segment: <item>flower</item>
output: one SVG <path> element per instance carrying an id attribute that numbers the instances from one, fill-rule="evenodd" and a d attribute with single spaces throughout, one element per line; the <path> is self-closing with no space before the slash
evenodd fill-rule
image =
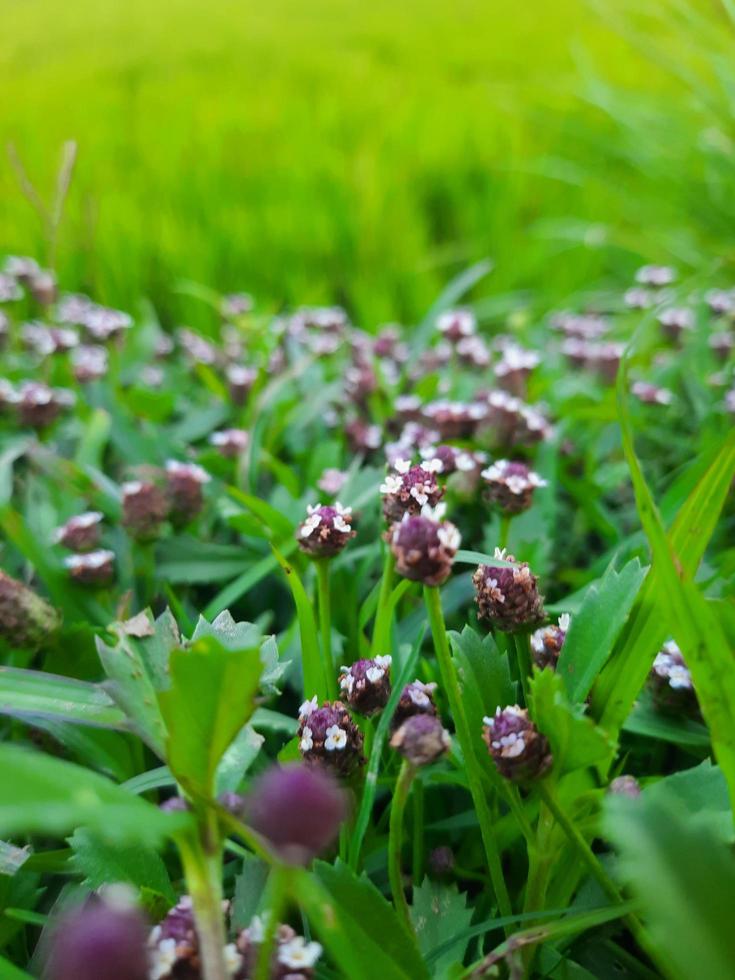
<path id="1" fill-rule="evenodd" d="M 166 488 L 170 506 L 169 515 L 174 527 L 180 527 L 186 525 L 196 518 L 204 506 L 203 486 L 210 481 L 211 477 L 202 467 L 192 463 L 186 463 L 168 459 L 165 466 Z"/>
<path id="2" fill-rule="evenodd" d="M 494 716 L 484 718 L 483 736 L 491 756 L 500 774 L 514 782 L 527 782 L 538 778 L 545 774 L 551 766 L 552 760 L 548 741 L 537 729 L 529 717 L 527 710 L 515 705 L 502 708 L 498 707 Z"/>
<path id="3" fill-rule="evenodd" d="M 427 765 L 435 761 L 447 752 L 450 746 L 450 737 L 437 716 L 424 713 L 408 717 L 393 734 L 390 744 L 414 767 Z"/>
<path id="4" fill-rule="evenodd" d="M 531 507 L 534 489 L 547 486 L 547 482 L 522 462 L 513 462 L 505 460 L 499 460 L 480 473 L 487 486 L 487 496 L 505 515 L 515 515 Z"/>
<path id="5" fill-rule="evenodd" d="M 143 542 L 154 540 L 160 533 L 162 525 L 169 513 L 169 501 L 164 491 L 153 483 L 136 480 L 124 483 L 122 487 L 122 525 L 131 536 L 137 540 Z"/>
<path id="6" fill-rule="evenodd" d="M 65 557 L 64 564 L 74 581 L 83 585 L 103 586 L 109 583 L 113 577 L 115 556 L 114 552 L 106 549 L 101 549 L 81 554 L 75 554 Z"/>
<path id="7" fill-rule="evenodd" d="M 248 394 L 253 386 L 257 378 L 257 370 L 244 366 L 232 364 L 227 367 L 226 372 L 226 376 L 229 388 L 230 397 L 235 405 L 239 406 L 244 404 Z"/>
<path id="8" fill-rule="evenodd" d="M 441 460 L 426 460 L 415 466 L 405 459 L 397 459 L 393 465 L 394 472 L 388 474 L 380 487 L 380 491 L 383 496 L 383 514 L 388 524 L 393 524 L 401 520 L 405 514 L 417 515 L 425 505 L 436 507 L 445 492 L 437 483 L 436 474 L 442 470 Z"/>
<path id="9" fill-rule="evenodd" d="M 71 518 L 54 532 L 53 540 L 58 543 L 76 552 L 84 552 L 92 550 L 98 545 L 100 536 L 100 524 L 104 516 L 98 511 L 89 511 Z"/>
<path id="10" fill-rule="evenodd" d="M 308 942 L 288 925 L 279 924 L 276 931 L 276 945 L 271 963 L 269 976 L 274 980 L 310 980 L 314 975 L 314 968 L 322 953 L 322 946 L 313 940 Z M 234 976 L 235 980 L 248 980 L 255 975 L 261 945 L 263 941 L 265 930 L 262 919 L 267 918 L 267 914 L 262 917 L 254 916 L 249 926 L 238 934 L 236 945 L 241 957 L 241 963 Z"/>
<path id="11" fill-rule="evenodd" d="M 432 586 L 440 585 L 449 577 L 454 557 L 461 542 L 459 531 L 452 523 L 443 519 L 445 506 L 441 504 L 434 508 L 424 506 L 420 515 L 404 514 L 403 519 L 388 531 L 391 550 L 395 558 L 397 572 L 406 578 Z"/>
<path id="12" fill-rule="evenodd" d="M 650 675 L 650 680 L 656 705 L 660 710 L 676 712 L 696 709 L 697 703 L 692 677 L 680 649 L 674 640 L 668 640 L 655 657 Z"/>
<path id="13" fill-rule="evenodd" d="M 339 683 L 341 691 L 351 709 L 369 717 L 386 706 L 391 690 L 389 671 L 392 658 L 387 655 L 368 659 L 360 659 L 350 666 L 342 666 L 340 674 Z"/>
<path id="14" fill-rule="evenodd" d="M 24 650 L 36 650 L 51 638 L 57 631 L 61 623 L 60 617 L 55 609 L 28 587 L 0 570 L 0 636 L 12 647 Z"/>
<path id="15" fill-rule="evenodd" d="M 667 389 L 659 387 L 651 383 L 640 381 L 635 381 L 631 387 L 631 393 L 640 401 L 645 404 L 650 404 L 667 405 L 671 404 L 673 397 L 672 392 Z"/>
<path id="16" fill-rule="evenodd" d="M 315 558 L 332 557 L 341 552 L 351 538 L 355 537 L 356 533 L 351 527 L 352 517 L 352 508 L 342 506 L 338 501 L 331 505 L 319 504 L 307 507 L 307 518 L 299 526 L 297 533 L 298 545 L 303 552 Z"/>
<path id="17" fill-rule="evenodd" d="M 663 310 L 658 314 L 657 319 L 665 335 L 674 342 L 678 341 L 683 333 L 690 331 L 694 328 L 694 316 L 692 311 L 685 308 L 670 307 Z"/>
<path id="18" fill-rule="evenodd" d="M 494 372 L 499 385 L 514 394 L 522 396 L 526 389 L 526 384 L 531 372 L 541 361 L 540 355 L 534 351 L 530 351 L 511 343 L 506 345 L 503 350 L 501 360 L 494 365 Z"/>
<path id="19" fill-rule="evenodd" d="M 73 350 L 70 359 L 75 378 L 80 384 L 101 379 L 108 373 L 108 354 L 106 348 L 95 345 L 82 345 Z"/>
<path id="20" fill-rule="evenodd" d="M 301 936 L 295 936 L 294 938 L 278 946 L 277 956 L 278 962 L 286 966 L 291 970 L 300 970 L 314 967 L 322 952 L 322 947 L 318 942 L 312 941 L 308 942 Z"/>
<path id="21" fill-rule="evenodd" d="M 329 468 L 324 470 L 319 479 L 317 485 L 323 492 L 331 496 L 335 495 L 340 492 L 347 480 L 348 476 L 346 472 L 333 468 Z"/>
<path id="22" fill-rule="evenodd" d="M 437 400 L 426 405 L 423 409 L 423 415 L 426 422 L 437 430 L 441 439 L 471 438 L 476 432 L 481 423 L 487 418 L 487 407 L 480 402 L 460 402 L 444 400 Z"/>
<path id="23" fill-rule="evenodd" d="M 555 669 L 559 659 L 564 641 L 570 624 L 570 616 L 566 614 L 561 614 L 558 625 L 551 625 L 537 629 L 530 637 L 530 646 L 534 661 L 541 669 L 548 667 Z"/>
<path id="24" fill-rule="evenodd" d="M 391 720 L 391 730 L 396 731 L 407 718 L 420 714 L 437 715 L 437 709 L 433 698 L 438 685 L 434 682 L 425 683 L 417 679 L 404 687 Z"/>
<path id="25" fill-rule="evenodd" d="M 53 423 L 61 413 L 63 409 L 72 406 L 75 401 L 74 393 L 61 389 L 53 389 L 42 383 L 31 381 L 24 381 L 18 390 L 14 399 L 15 405 L 21 424 L 38 429 L 44 428 Z"/>
<path id="26" fill-rule="evenodd" d="M 363 737 L 341 701 L 326 702 L 320 707 L 316 706 L 313 700 L 305 703 L 300 711 L 298 735 L 299 741 L 299 749 L 305 762 L 326 767 L 343 776 L 349 776 L 364 760 L 362 753 Z"/>
<path id="27" fill-rule="evenodd" d="M 634 799 L 640 797 L 641 793 L 641 788 L 636 778 L 631 775 L 621 775 L 612 780 L 608 788 L 608 794 L 625 796 Z"/>
<path id="28" fill-rule="evenodd" d="M 644 286 L 659 288 L 671 284 L 676 278 L 675 269 L 665 266 L 649 265 L 645 265 L 638 269 L 635 276 L 636 282 Z"/>
<path id="29" fill-rule="evenodd" d="M 255 780 L 245 800 L 244 809 L 245 820 L 253 829 L 267 839 L 282 859 L 292 864 L 307 864 L 313 857 L 327 849 L 336 838 L 341 824 L 347 816 L 347 796 L 329 771 L 296 763 L 281 766 L 273 766 Z"/>
<path id="30" fill-rule="evenodd" d="M 462 339 L 474 335 L 476 328 L 476 320 L 474 314 L 469 310 L 461 309 L 447 311 L 441 314 L 437 321 L 437 328 L 442 335 L 452 343 L 456 343 Z"/>
<path id="31" fill-rule="evenodd" d="M 249 442 L 249 433 L 245 430 L 237 428 L 230 428 L 213 432 L 209 438 L 209 443 L 220 451 L 221 454 L 226 457 L 236 457 L 246 450 Z"/>
<path id="32" fill-rule="evenodd" d="M 500 630 L 512 633 L 538 625 L 545 617 L 543 606 L 543 597 L 538 593 L 536 577 L 532 574 L 527 563 L 517 563 L 513 555 L 506 555 L 504 550 L 495 549 L 495 559 L 513 564 L 507 565 L 480 565 L 473 576 L 479 618 L 488 620 Z"/>

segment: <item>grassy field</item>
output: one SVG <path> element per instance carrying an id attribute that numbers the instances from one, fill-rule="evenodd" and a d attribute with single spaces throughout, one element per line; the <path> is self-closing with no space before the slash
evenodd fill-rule
<path id="1" fill-rule="evenodd" d="M 528 3 L 420 0 L 237 2 L 77 0 L 62 7 L 47 0 L 1 0 L 4 28 L 0 37 L 1 126 L 43 195 L 50 196 L 62 141 L 76 139 L 79 155 L 59 244 L 59 272 L 66 285 L 90 290 L 101 299 L 133 307 L 141 296 L 151 298 L 165 322 L 204 320 L 207 308 L 174 292 L 181 279 L 253 291 L 266 308 L 282 302 L 341 302 L 368 327 L 384 319 L 415 320 L 452 276 L 478 258 L 492 256 L 496 271 L 482 288 L 500 294 L 521 289 L 547 304 L 630 271 L 644 260 L 672 261 L 681 267 L 732 261 L 733 192 L 731 87 L 735 81 L 727 56 L 733 28 L 720 4 L 633 4 L 610 3 L 597 10 L 579 0 Z M 43 256 L 44 233 L 3 153 L 0 163 L 0 225 L 4 249 Z"/>

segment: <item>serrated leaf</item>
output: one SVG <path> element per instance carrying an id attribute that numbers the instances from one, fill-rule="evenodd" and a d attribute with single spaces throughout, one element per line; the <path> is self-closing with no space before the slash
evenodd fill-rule
<path id="1" fill-rule="evenodd" d="M 275 636 L 262 637 L 261 629 L 255 624 L 243 621 L 236 622 L 228 610 L 223 610 L 210 624 L 204 617 L 200 616 L 191 639 L 195 640 L 205 636 L 213 636 L 227 649 L 234 650 L 251 648 L 259 645 L 262 665 L 261 686 L 265 694 L 281 694 L 277 684 L 288 668 L 289 664 L 280 662 Z"/>
<path id="2" fill-rule="evenodd" d="M 517 697 L 516 688 L 512 680 L 507 656 L 501 654 L 492 636 L 488 634 L 484 637 L 469 626 L 465 626 L 460 634 L 453 631 L 448 634 L 454 656 L 458 664 L 460 679 L 467 707 L 468 721 L 474 718 L 476 731 L 481 730 L 482 716 L 494 714 L 496 708 L 514 703 Z"/>
<path id="3" fill-rule="evenodd" d="M 420 886 L 414 886 L 412 905 L 410 911 L 420 950 L 425 958 L 449 941 L 465 932 L 469 926 L 473 916 L 473 909 L 467 906 L 467 895 L 460 892 L 455 884 L 445 885 L 426 878 Z M 461 939 L 451 948 L 446 950 L 432 960 L 432 967 L 436 974 L 441 974 L 454 963 L 462 962 L 470 939 Z"/>
<path id="4" fill-rule="evenodd" d="M 139 889 L 144 888 L 164 896 L 170 905 L 176 903 L 176 895 L 163 862 L 154 849 L 136 843 L 122 844 L 105 841 L 85 828 L 80 828 L 67 840 L 73 852 L 69 866 L 71 870 L 84 876 L 85 885 L 94 890 L 112 882 L 127 882 Z"/>
<path id="5" fill-rule="evenodd" d="M 648 570 L 636 559 L 632 559 L 619 572 L 614 569 L 614 561 L 609 565 L 602 578 L 587 590 L 579 612 L 573 617 L 561 651 L 557 671 L 564 680 L 568 695 L 572 701 L 583 701 L 589 693 L 598 674 L 611 655 L 615 643 L 629 615 Z"/>
<path id="6" fill-rule="evenodd" d="M 173 651 L 170 660 L 171 688 L 159 694 L 160 707 L 168 729 L 166 753 L 169 766 L 179 782 L 191 791 L 208 796 L 214 794 L 216 769 L 225 751 L 254 712 L 254 698 L 257 691 L 262 667 L 258 648 L 229 650 L 210 634 L 193 642 L 186 648 Z"/>

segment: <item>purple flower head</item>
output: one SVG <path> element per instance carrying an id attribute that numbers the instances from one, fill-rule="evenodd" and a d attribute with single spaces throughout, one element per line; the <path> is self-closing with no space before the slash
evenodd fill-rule
<path id="1" fill-rule="evenodd" d="M 712 289 L 707 292 L 705 296 L 705 301 L 711 313 L 715 316 L 723 316 L 730 315 L 735 309 L 735 290 Z"/>
<path id="2" fill-rule="evenodd" d="M 674 712 L 694 710 L 698 707 L 691 673 L 677 644 L 672 640 L 666 642 L 655 658 L 650 675 L 650 681 L 656 706 L 661 710 Z"/>
<path id="3" fill-rule="evenodd" d="M 473 335 L 476 330 L 476 320 L 474 315 L 470 310 L 462 309 L 457 309 L 442 313 L 437 320 L 437 328 L 444 338 L 453 343 L 457 343 L 462 339 Z"/>
<path id="4" fill-rule="evenodd" d="M 389 530 L 390 547 L 396 560 L 396 569 L 403 577 L 432 586 L 440 585 L 449 577 L 455 555 L 461 542 L 459 531 L 452 523 L 443 519 L 445 504 L 439 504 L 435 509 L 425 506 L 419 515 L 404 514 L 403 519 Z"/>
<path id="5" fill-rule="evenodd" d="M 632 799 L 637 799 L 641 794 L 641 788 L 636 778 L 631 775 L 621 775 L 612 780 L 608 788 L 609 794 L 625 796 Z"/>
<path id="6" fill-rule="evenodd" d="M 21 582 L 0 571 L 0 635 L 10 646 L 25 650 L 35 650 L 49 640 L 57 631 L 61 622 L 58 612 L 43 599 Z"/>
<path id="7" fill-rule="evenodd" d="M 420 714 L 437 715 L 437 710 L 434 699 L 434 695 L 438 685 L 434 682 L 425 683 L 417 679 L 404 687 L 395 710 L 391 723 L 391 731 L 395 732 L 408 718 Z"/>
<path id="8" fill-rule="evenodd" d="M 74 516 L 56 530 L 54 534 L 54 541 L 75 552 L 87 552 L 97 547 L 100 539 L 100 525 L 104 516 L 99 512 L 91 511 Z"/>
<path id="9" fill-rule="evenodd" d="M 512 563 L 512 565 L 480 565 L 473 576 L 479 618 L 488 620 L 503 632 L 516 632 L 536 626 L 545 619 L 543 600 L 537 589 L 537 579 L 531 572 L 527 563 L 517 563 L 515 557 L 506 554 L 504 550 L 496 549 L 495 558 Z"/>
<path id="10" fill-rule="evenodd" d="M 249 433 L 245 430 L 237 428 L 229 428 L 212 433 L 209 438 L 209 443 L 220 451 L 222 455 L 228 458 L 233 458 L 239 456 L 247 448 L 249 441 Z"/>
<path id="11" fill-rule="evenodd" d="M 333 776 L 325 770 L 296 763 L 280 767 L 271 767 L 254 782 L 245 802 L 245 819 L 250 826 L 268 840 L 283 859 L 292 864 L 307 864 L 312 858 L 326 850 L 334 841 L 347 814 L 347 796 Z"/>
<path id="12" fill-rule="evenodd" d="M 471 438 L 487 417 L 487 407 L 479 402 L 458 402 L 443 400 L 438 400 L 426 405 L 423 410 L 424 419 L 430 426 L 438 431 L 441 439 L 454 439 Z"/>
<path id="13" fill-rule="evenodd" d="M 253 386 L 257 378 L 257 371 L 252 368 L 235 364 L 231 364 L 226 370 L 226 376 L 229 388 L 230 397 L 235 405 L 240 406 L 244 404 L 248 394 Z"/>
<path id="14" fill-rule="evenodd" d="M 329 468 L 324 470 L 319 479 L 317 485 L 324 493 L 330 496 L 334 496 L 339 493 L 345 484 L 348 478 L 348 474 L 344 471 L 333 468 Z"/>
<path id="15" fill-rule="evenodd" d="M 169 501 L 163 490 L 153 483 L 137 480 L 125 482 L 122 487 L 122 525 L 131 537 L 143 542 L 155 540 L 160 534 L 163 522 L 167 519 L 169 511 Z"/>
<path id="16" fill-rule="evenodd" d="M 352 516 L 352 508 L 342 506 L 338 501 L 331 505 L 319 504 L 307 507 L 307 519 L 298 527 L 297 538 L 300 549 L 307 554 L 315 558 L 333 557 L 339 553 L 357 533 L 351 528 Z"/>
<path id="17" fill-rule="evenodd" d="M 315 696 L 312 700 L 304 702 L 300 708 L 298 736 L 300 752 L 305 763 L 323 766 L 342 776 L 349 776 L 365 761 L 362 752 L 364 738 L 341 701 L 326 702 L 320 707 Z"/>
<path id="18" fill-rule="evenodd" d="M 53 389 L 42 383 L 31 381 L 25 381 L 18 390 L 14 402 L 21 424 L 37 429 L 41 429 L 53 423 L 65 408 L 72 406 L 75 401 L 74 393 L 61 389 Z"/>
<path id="19" fill-rule="evenodd" d="M 65 557 L 64 564 L 73 580 L 79 584 L 87 586 L 104 586 L 110 583 L 114 574 L 115 553 L 106 549 L 100 549 L 80 554 L 75 554 Z"/>
<path id="20" fill-rule="evenodd" d="M 430 764 L 437 760 L 447 752 L 450 746 L 450 738 L 438 717 L 427 713 L 420 713 L 407 718 L 393 734 L 390 743 L 414 768 Z"/>
<path id="21" fill-rule="evenodd" d="M 551 625 L 537 629 L 530 637 L 530 644 L 534 662 L 542 669 L 548 667 L 555 669 L 559 659 L 565 638 L 569 628 L 570 618 L 569 614 L 561 614 L 558 625 Z"/>
<path id="22" fill-rule="evenodd" d="M 166 491 L 169 501 L 169 515 L 174 527 L 182 527 L 194 520 L 202 510 L 204 503 L 203 486 L 210 481 L 211 477 L 203 468 L 195 464 L 168 460 L 165 467 L 166 485 Z"/>
<path id="23" fill-rule="evenodd" d="M 405 514 L 418 515 L 424 506 L 436 507 L 444 494 L 444 489 L 437 484 L 436 474 L 441 471 L 442 465 L 439 460 L 426 460 L 415 466 L 405 459 L 397 459 L 393 465 L 394 473 L 388 474 L 379 489 L 383 497 L 383 514 L 389 525 L 399 522 Z"/>
<path id="24" fill-rule="evenodd" d="M 322 946 L 316 941 L 307 941 L 288 925 L 279 924 L 276 933 L 276 944 L 270 966 L 269 977 L 273 980 L 310 980 L 314 975 L 316 965 L 322 953 Z M 263 917 L 255 916 L 248 927 L 238 934 L 235 948 L 240 957 L 239 967 L 232 973 L 234 980 L 246 980 L 255 976 L 260 948 L 264 938 L 267 913 Z"/>
<path id="25" fill-rule="evenodd" d="M 670 405 L 673 399 L 672 392 L 666 389 L 650 383 L 642 381 L 635 381 L 631 387 L 631 393 L 641 402 L 645 404 Z"/>
<path id="26" fill-rule="evenodd" d="M 499 772 L 506 778 L 514 782 L 527 782 L 539 778 L 547 772 L 552 763 L 552 759 L 548 741 L 537 729 L 529 717 L 527 710 L 515 705 L 503 709 L 498 708 L 494 716 L 484 718 L 483 736 L 491 756 Z"/>
<path id="27" fill-rule="evenodd" d="M 246 293 L 232 293 L 224 296 L 221 303 L 221 312 L 223 317 L 228 318 L 236 318 L 248 313 L 253 309 L 254 302 L 252 296 Z"/>
<path id="28" fill-rule="evenodd" d="M 661 288 L 674 282 L 676 275 L 674 268 L 665 266 L 649 265 L 645 265 L 637 270 L 635 277 L 636 282 L 643 286 L 655 288 Z"/>
<path id="29" fill-rule="evenodd" d="M 537 488 L 546 486 L 547 483 L 524 463 L 504 460 L 498 460 L 482 472 L 482 477 L 486 484 L 488 499 L 493 503 L 506 515 L 513 515 L 523 512 L 531 506 L 534 492 Z"/>
<path id="30" fill-rule="evenodd" d="M 71 363 L 75 378 L 80 384 L 101 379 L 108 373 L 108 354 L 106 348 L 96 345 L 82 345 L 73 350 L 71 357 Z"/>
<path id="31" fill-rule="evenodd" d="M 351 709 L 360 714 L 370 716 L 384 708 L 390 696 L 391 690 L 389 671 L 392 657 L 386 655 L 368 659 L 360 659 L 348 667 L 342 667 L 339 682 L 342 695 Z"/>
<path id="32" fill-rule="evenodd" d="M 344 433 L 353 452 L 360 453 L 372 453 L 380 447 L 383 439 L 383 433 L 380 426 L 366 423 L 361 419 L 353 419 L 345 424 Z"/>
<path id="33" fill-rule="evenodd" d="M 671 340 L 675 343 L 679 341 L 683 333 L 693 330 L 695 324 L 693 312 L 686 308 L 669 307 L 660 312 L 657 317 L 658 321 L 662 328 L 663 333 Z"/>

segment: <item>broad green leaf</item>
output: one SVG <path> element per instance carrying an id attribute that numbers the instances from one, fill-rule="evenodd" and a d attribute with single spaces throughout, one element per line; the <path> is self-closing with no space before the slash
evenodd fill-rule
<path id="1" fill-rule="evenodd" d="M 648 569 L 642 566 L 637 559 L 632 559 L 618 573 L 612 562 L 600 581 L 591 585 L 586 592 L 580 611 L 571 619 L 570 627 L 566 635 L 557 667 L 557 671 L 564 680 L 567 692 L 572 701 L 583 701 L 588 694 L 598 674 L 610 656 L 614 645 L 630 613 Z"/>
<path id="2" fill-rule="evenodd" d="M 436 974 L 440 974 L 453 964 L 463 960 L 470 940 L 460 938 L 470 925 L 474 910 L 467 905 L 467 894 L 460 892 L 456 884 L 447 885 L 425 878 L 422 884 L 413 888 L 413 900 L 411 908 L 411 918 L 416 934 L 420 951 L 426 958 L 452 939 L 457 939 L 456 943 L 432 960 L 432 967 Z"/>
<path id="3" fill-rule="evenodd" d="M 227 649 L 235 650 L 259 646 L 262 666 L 261 687 L 266 694 L 280 694 L 277 684 L 288 668 L 288 664 L 280 662 L 276 640 L 274 636 L 263 637 L 260 628 L 255 624 L 242 621 L 237 623 L 228 610 L 224 610 L 210 623 L 201 615 L 192 636 L 192 641 L 204 636 L 213 636 Z"/>
<path id="4" fill-rule="evenodd" d="M 265 501 L 250 494 L 245 493 L 237 488 L 228 485 L 227 492 L 232 498 L 241 504 L 268 528 L 272 533 L 276 541 L 286 540 L 294 535 L 294 526 L 291 521 L 282 514 L 280 510 Z"/>
<path id="5" fill-rule="evenodd" d="M 183 649 L 174 650 L 170 659 L 171 688 L 158 695 L 161 710 L 168 729 L 166 755 L 169 765 L 179 782 L 191 791 L 208 796 L 214 794 L 216 769 L 227 748 L 252 715 L 262 668 L 258 648 L 228 650 L 212 636 L 204 636 Z"/>
<path id="6" fill-rule="evenodd" d="M 20 969 L 4 957 L 0 956 L 0 980 L 33 980 L 30 974 Z"/>
<path id="7" fill-rule="evenodd" d="M 706 825 L 715 834 L 730 844 L 735 837 L 729 800 L 727 783 L 720 769 L 708 759 L 697 766 L 674 773 L 646 786 L 643 793 L 647 801 L 659 803 L 669 809 L 677 809 L 684 816 L 689 818 L 692 826 Z"/>
<path id="8" fill-rule="evenodd" d="M 75 764 L 10 744 L 0 745 L 0 770 L 4 774 L 0 784 L 0 836 L 6 837 L 18 834 L 37 833 L 53 836 L 61 836 L 82 826 L 99 834 L 104 840 L 136 842 L 143 846 L 154 846 L 191 823 L 190 814 L 167 814 L 101 776 Z"/>
<path id="9" fill-rule="evenodd" d="M 0 667 L 0 713 L 20 718 L 45 718 L 123 730 L 127 724 L 125 715 L 114 703 L 106 692 L 98 685 L 43 672 L 9 667 Z"/>
<path id="10" fill-rule="evenodd" d="M 217 769 L 216 784 L 217 794 L 237 790 L 244 776 L 256 758 L 265 740 L 263 736 L 257 733 L 251 724 L 246 724 L 225 752 L 220 761 Z"/>
<path id="11" fill-rule="evenodd" d="M 730 847 L 705 827 L 687 817 L 676 806 L 665 806 L 661 800 L 647 800 L 645 794 L 639 800 L 632 800 L 617 796 L 608 797 L 605 806 L 605 830 L 620 854 L 619 874 L 643 903 L 642 915 L 652 942 L 649 950 L 666 976 L 678 980 L 700 977 L 710 980 L 731 980 L 735 960 L 735 932 L 732 928 L 731 911 L 735 896 L 735 860 Z"/>
<path id="12" fill-rule="evenodd" d="M 663 712 L 656 708 L 649 693 L 644 691 L 636 702 L 630 714 L 623 725 L 623 731 L 633 734 L 669 742 L 678 745 L 694 749 L 710 749 L 710 734 L 706 727 L 700 723 L 682 715 Z"/>
<path id="13" fill-rule="evenodd" d="M 174 584 L 190 584 L 218 582 L 234 577 L 247 569 L 251 560 L 244 548 L 231 545 L 212 542 L 205 542 L 193 537 L 181 535 L 164 542 L 158 546 L 156 553 L 157 559 L 157 574 L 163 579 Z"/>
<path id="14" fill-rule="evenodd" d="M 69 865 L 69 869 L 84 876 L 85 885 L 94 890 L 112 882 L 127 882 L 139 889 L 144 888 L 164 896 L 170 906 L 176 902 L 176 894 L 171 884 L 167 870 L 161 858 L 153 848 L 141 846 L 138 842 L 130 843 L 110 842 L 84 828 L 79 828 L 68 840 L 73 852 Z"/>
<path id="15" fill-rule="evenodd" d="M 231 913 L 232 927 L 237 930 L 247 927 L 255 914 L 259 911 L 263 900 L 265 886 L 269 871 L 269 865 L 254 855 L 248 854 L 243 857 L 242 870 L 235 880 L 235 887 Z"/>
<path id="16" fill-rule="evenodd" d="M 298 727 L 298 722 L 296 718 L 266 708 L 258 707 L 252 717 L 251 722 L 252 726 L 257 730 L 279 732 L 287 734 L 295 734 Z"/>
<path id="17" fill-rule="evenodd" d="M 467 710 L 468 720 L 475 731 L 480 732 L 483 716 L 494 714 L 496 708 L 515 703 L 517 696 L 516 688 L 512 680 L 507 655 L 501 654 L 491 634 L 482 637 L 469 626 L 465 626 L 460 634 L 452 631 L 448 635 L 459 670 L 459 675 Z"/>

